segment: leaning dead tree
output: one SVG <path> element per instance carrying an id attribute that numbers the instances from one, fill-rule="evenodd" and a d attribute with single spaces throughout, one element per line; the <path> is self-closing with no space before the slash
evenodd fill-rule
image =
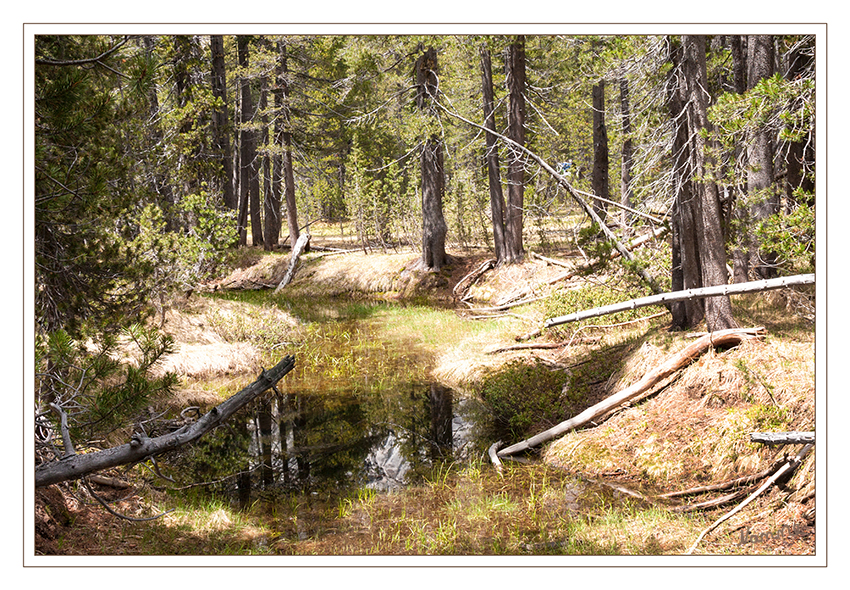
<path id="1" fill-rule="evenodd" d="M 283 278 L 276 288 L 274 292 L 277 293 L 292 281 L 299 258 L 309 243 L 311 236 L 308 231 L 299 236 L 293 248 L 288 266 L 285 274 Z"/>
<path id="2" fill-rule="evenodd" d="M 567 315 L 549 319 L 543 324 L 546 328 L 571 322 L 652 305 L 665 305 L 672 302 L 717 296 L 756 292 L 799 285 L 814 284 L 815 280 L 814 273 L 773 279 L 755 281 L 671 292 L 640 298 L 582 311 Z"/>
<path id="3" fill-rule="evenodd" d="M 590 204 L 581 198 L 578 191 L 560 174 L 541 157 L 524 146 L 511 139 L 492 130 L 480 125 L 445 107 L 438 100 L 434 100 L 434 104 L 451 116 L 456 118 L 501 140 L 511 147 L 527 155 L 556 180 L 585 212 L 604 234 L 624 260 L 633 261 L 633 257 L 629 250 L 616 237 Z M 642 267 L 637 266 L 633 269 L 655 293 L 660 293 L 661 289 L 653 277 Z"/>
<path id="4" fill-rule="evenodd" d="M 35 472 L 35 486 L 41 487 L 69 480 L 77 479 L 92 473 L 122 465 L 133 464 L 175 449 L 195 441 L 229 419 L 234 414 L 270 389 L 276 389 L 276 383 L 295 367 L 295 358 L 290 354 L 271 369 L 263 371 L 255 381 L 205 414 L 196 421 L 186 425 L 173 432 L 153 438 L 148 437 L 142 432 L 136 432 L 127 444 L 98 451 L 81 454 L 74 450 L 66 425 L 62 425 L 65 450 L 64 457 L 37 466 Z"/>
<path id="5" fill-rule="evenodd" d="M 611 411 L 646 394 L 651 388 L 676 371 L 684 367 L 711 347 L 736 345 L 743 341 L 759 337 L 764 334 L 764 328 L 755 328 L 726 330 L 710 333 L 689 344 L 681 351 L 669 357 L 660 365 L 652 370 L 636 383 L 596 404 L 586 409 L 577 415 L 547 430 L 520 442 L 498 451 L 497 455 L 502 457 L 526 451 L 542 444 L 605 415 Z"/>

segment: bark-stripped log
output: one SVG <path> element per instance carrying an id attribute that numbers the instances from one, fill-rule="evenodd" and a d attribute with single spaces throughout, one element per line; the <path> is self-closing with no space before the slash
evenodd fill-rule
<path id="1" fill-rule="evenodd" d="M 499 451 L 498 455 L 503 457 L 508 455 L 522 452 L 549 441 L 571 430 L 579 427 L 601 416 L 623 404 L 641 395 L 668 376 L 687 365 L 693 360 L 713 346 L 733 346 L 745 340 L 757 337 L 764 333 L 764 328 L 757 328 L 723 330 L 708 334 L 688 345 L 681 351 L 671 356 L 660 365 L 645 375 L 640 381 L 625 389 L 588 408 L 574 417 L 532 437 Z"/>
<path id="2" fill-rule="evenodd" d="M 815 283 L 814 274 L 805 274 L 766 280 L 753 281 L 749 282 L 670 292 L 626 301 L 582 311 L 546 320 L 544 327 L 549 327 L 590 318 L 652 305 L 665 305 L 672 302 L 717 296 L 756 292 L 793 286 L 811 284 Z"/>

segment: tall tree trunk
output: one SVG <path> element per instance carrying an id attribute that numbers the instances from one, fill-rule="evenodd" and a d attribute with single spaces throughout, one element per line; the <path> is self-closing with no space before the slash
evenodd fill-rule
<path id="1" fill-rule="evenodd" d="M 526 158 L 522 152 L 513 151 L 508 166 L 508 193 L 506 215 L 506 263 L 519 263 L 524 257 L 523 238 L 523 222 L 525 171 Z M 508 125 L 508 137 L 521 146 L 525 146 L 525 100 L 526 74 L 525 37 L 519 34 L 514 42 L 508 46 L 506 65 L 506 75 L 509 98 Z"/>
<path id="2" fill-rule="evenodd" d="M 221 183 L 224 197 L 224 206 L 234 211 L 238 206 L 234 189 L 232 160 L 230 151 L 229 124 L 223 37 L 219 35 L 210 35 L 212 70 L 211 83 L 213 96 L 221 101 L 221 105 L 214 112 L 214 127 L 216 151 L 216 155 L 222 161 L 223 178 Z"/>
<path id="3" fill-rule="evenodd" d="M 773 134 L 765 129 L 755 132 L 748 145 L 748 161 L 747 190 L 752 201 L 752 211 L 753 227 L 771 215 L 779 211 L 779 194 L 774 184 L 774 149 Z M 753 35 L 748 38 L 748 72 L 747 87 L 749 91 L 763 79 L 771 77 L 775 71 L 775 53 L 773 35 Z M 756 275 L 762 278 L 770 278 L 776 275 L 776 253 L 760 252 L 758 240 L 753 236 L 750 257 Z"/>
<path id="4" fill-rule="evenodd" d="M 693 173 L 698 180 L 694 182 L 694 195 L 696 199 L 698 213 L 696 218 L 699 243 L 699 261 L 702 273 L 702 286 L 712 286 L 726 284 L 728 280 L 724 239 L 718 190 L 716 184 L 712 180 L 714 164 L 707 152 L 706 140 L 702 132 L 710 127 L 707 115 L 707 99 L 704 92 L 708 86 L 706 68 L 706 52 L 705 37 L 700 35 L 686 35 L 681 38 L 684 50 L 683 77 L 687 93 L 686 111 L 689 128 L 691 165 Z M 729 296 L 709 297 L 704 303 L 707 328 L 712 331 L 737 327 L 732 312 Z M 696 262 L 682 259 L 685 265 Z"/>
<path id="5" fill-rule="evenodd" d="M 280 206 L 279 193 L 275 194 L 274 185 L 272 159 L 270 145 L 272 141 L 267 113 L 268 99 L 268 78 L 264 75 L 262 82 L 260 109 L 262 114 L 263 168 L 263 205 L 264 213 L 263 217 L 264 225 L 264 250 L 270 251 L 278 245 L 280 226 Z"/>
<path id="6" fill-rule="evenodd" d="M 605 81 L 601 79 L 592 89 L 593 130 L 594 162 L 592 174 L 592 191 L 595 195 L 605 199 L 609 199 L 609 155 L 607 129 L 605 123 L 605 105 L 604 101 Z M 607 215 L 607 204 L 595 198 L 593 204 L 594 209 L 600 218 L 604 221 Z"/>
<path id="7" fill-rule="evenodd" d="M 282 149 L 284 190 L 288 229 L 291 247 L 294 249 L 300 235 L 297 216 L 297 212 L 292 155 L 291 112 L 289 105 L 289 86 L 288 59 L 286 42 L 282 40 L 278 43 L 279 55 L 278 86 L 280 90 L 280 98 L 279 135 Z"/>
<path id="8" fill-rule="evenodd" d="M 632 181 L 633 149 L 631 119 L 629 99 L 629 84 L 627 79 L 624 77 L 620 79 L 620 102 L 622 119 L 623 137 L 621 175 L 621 197 L 620 201 L 622 205 L 631 208 L 633 199 Z M 632 216 L 627 210 L 623 210 L 623 220 L 624 224 L 629 225 L 632 220 Z"/>
<path id="9" fill-rule="evenodd" d="M 237 40 L 239 65 L 243 70 L 243 76 L 240 82 L 242 95 L 241 108 L 241 122 L 243 126 L 240 132 L 241 136 L 240 189 L 240 244 L 247 245 L 247 218 L 243 216 L 243 211 L 250 211 L 252 238 L 252 245 L 257 246 L 263 244 L 263 240 L 260 209 L 259 180 L 259 170 L 256 146 L 256 132 L 248 127 L 254 118 L 254 110 L 249 79 L 245 74 L 249 66 L 249 36 L 240 35 Z"/>
<path id="10" fill-rule="evenodd" d="M 443 156 L 443 144 L 439 135 L 433 134 L 423 142 L 420 158 L 422 189 L 422 254 L 421 263 L 425 269 L 439 271 L 448 261 L 445 249 L 445 239 L 447 228 L 443 213 L 444 179 Z M 430 48 L 416 61 L 417 104 L 420 110 L 427 112 L 435 118 L 439 115 L 430 103 L 437 98 L 438 85 L 437 68 L 437 54 L 435 48 Z"/>
<path id="11" fill-rule="evenodd" d="M 736 187 L 735 202 L 730 214 L 735 220 L 731 237 L 734 245 L 732 252 L 733 280 L 736 283 L 748 282 L 749 278 L 750 256 L 749 234 L 750 218 L 749 208 L 745 202 L 746 184 Z M 733 84 L 736 94 L 743 94 L 747 89 L 746 70 L 747 61 L 746 56 L 746 36 L 732 35 L 730 39 L 730 44 L 733 61 Z M 735 158 L 739 157 L 739 151 L 746 148 L 736 148 Z"/>
<path id="12" fill-rule="evenodd" d="M 702 278 L 696 220 L 696 204 L 694 200 L 692 174 L 689 157 L 688 128 L 683 97 L 684 89 L 676 74 L 682 69 L 682 47 L 676 44 L 670 56 L 673 65 L 668 82 L 668 104 L 670 116 L 675 126 L 671 157 L 673 190 L 675 197 L 672 219 L 671 243 L 673 256 L 671 277 L 673 290 L 681 290 L 702 287 Z M 670 303 L 672 327 L 676 329 L 687 329 L 699 323 L 704 317 L 703 299 Z"/>
<path id="13" fill-rule="evenodd" d="M 239 35 L 237 39 L 237 46 L 238 62 L 242 71 L 239 82 L 240 90 L 240 119 L 241 127 L 239 133 L 240 142 L 239 183 L 239 213 L 237 222 L 239 235 L 239 242 L 241 246 L 247 245 L 247 225 L 250 197 L 250 187 L 254 160 L 253 131 L 247 127 L 251 120 L 253 112 L 250 85 L 247 77 L 248 59 L 248 36 Z"/>
<path id="14" fill-rule="evenodd" d="M 497 142 L 495 136 L 488 133 L 485 135 L 486 151 L 486 160 L 488 168 L 489 189 L 494 238 L 494 242 L 497 264 L 503 263 L 506 258 L 504 197 L 501 183 Z M 485 44 L 482 44 L 480 50 L 482 77 L 484 120 L 484 125 L 488 130 L 496 131 L 494 108 L 494 99 L 490 53 Z"/>

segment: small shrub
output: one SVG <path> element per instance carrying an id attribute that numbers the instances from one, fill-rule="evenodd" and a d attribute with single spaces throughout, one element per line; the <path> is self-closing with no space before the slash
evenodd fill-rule
<path id="1" fill-rule="evenodd" d="M 564 400 L 562 390 L 567 378 L 565 373 L 552 370 L 540 364 L 530 364 L 519 361 L 510 364 L 484 378 L 479 387 L 479 394 L 490 406 L 497 422 L 514 436 L 521 436 L 535 428 L 550 426 L 562 420 Z"/>

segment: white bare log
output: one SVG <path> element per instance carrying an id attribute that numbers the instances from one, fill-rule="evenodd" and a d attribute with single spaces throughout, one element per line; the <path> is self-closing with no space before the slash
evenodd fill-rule
<path id="1" fill-rule="evenodd" d="M 37 466 L 35 472 L 35 487 L 42 487 L 68 480 L 77 479 L 88 474 L 122 465 L 135 463 L 193 442 L 228 419 L 235 413 L 275 385 L 285 375 L 293 369 L 295 363 L 294 356 L 289 355 L 268 371 L 264 371 L 255 381 L 208 412 L 195 422 L 187 425 L 174 432 L 153 438 L 137 433 L 129 443 L 95 452 L 75 454 Z"/>
<path id="2" fill-rule="evenodd" d="M 309 241 L 311 236 L 306 232 L 300 235 L 291 254 L 287 270 L 283 278 L 275 290 L 275 293 L 277 293 L 291 282 L 299 258 Z"/>
<path id="3" fill-rule="evenodd" d="M 793 431 L 791 432 L 754 432 L 750 434 L 750 438 L 751 442 L 760 443 L 770 446 L 776 445 L 795 444 L 814 444 L 815 440 L 815 432 L 799 432 Z"/>
<path id="4" fill-rule="evenodd" d="M 567 323 L 618 312 L 654 305 L 664 305 L 671 302 L 718 296 L 724 296 L 752 292 L 756 292 L 793 286 L 811 284 L 815 282 L 814 274 L 806 274 L 779 278 L 724 285 L 664 293 L 599 307 L 549 319 L 543 324 L 546 328 Z"/>
<path id="5" fill-rule="evenodd" d="M 642 395 L 652 387 L 676 371 L 684 367 L 710 347 L 715 346 L 729 346 L 737 344 L 744 340 L 756 337 L 764 333 L 764 328 L 756 328 L 723 330 L 711 333 L 688 345 L 681 351 L 669 357 L 660 365 L 649 372 L 639 381 L 625 389 L 586 409 L 577 415 L 547 430 L 497 452 L 500 457 L 525 451 L 581 426 Z"/>

